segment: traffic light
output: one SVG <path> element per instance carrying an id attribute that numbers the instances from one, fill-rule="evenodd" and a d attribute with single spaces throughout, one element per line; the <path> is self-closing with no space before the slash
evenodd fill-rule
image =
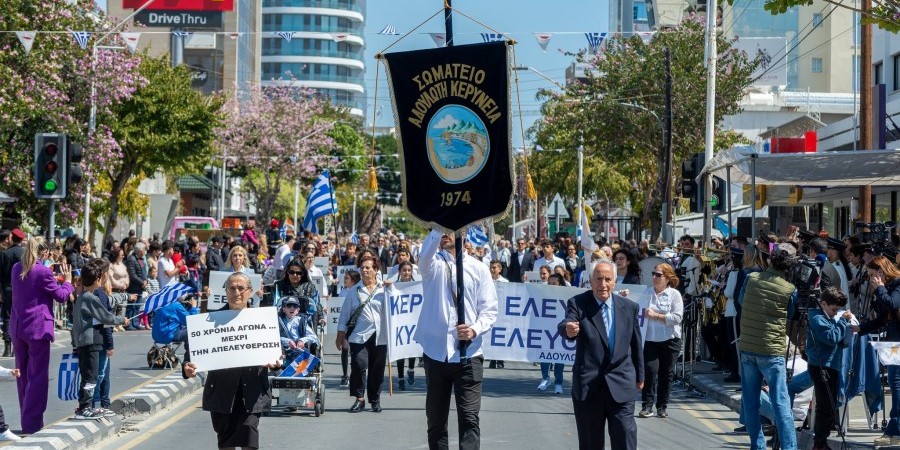
<path id="1" fill-rule="evenodd" d="M 35 151 L 34 184 L 35 196 L 39 199 L 65 199 L 65 157 L 66 135 L 57 133 L 40 133 L 35 135 Z"/>
<path id="2" fill-rule="evenodd" d="M 83 155 L 83 150 L 81 145 L 75 142 L 69 137 L 67 135 L 65 149 L 67 166 L 64 190 L 64 195 L 67 196 L 71 189 L 71 186 L 80 182 L 83 175 L 80 162 L 81 162 Z"/>
<path id="3" fill-rule="evenodd" d="M 727 195 L 726 188 L 726 181 L 713 175 L 712 180 L 712 194 L 710 197 L 711 210 L 714 212 L 721 212 L 726 210 L 727 201 L 726 196 Z"/>
<path id="4" fill-rule="evenodd" d="M 704 154 L 699 153 L 692 155 L 691 159 L 682 162 L 682 181 L 681 188 L 683 197 L 689 199 L 690 203 L 690 212 L 702 212 L 702 187 L 695 179 L 699 174 L 703 166 L 703 162 Z"/>

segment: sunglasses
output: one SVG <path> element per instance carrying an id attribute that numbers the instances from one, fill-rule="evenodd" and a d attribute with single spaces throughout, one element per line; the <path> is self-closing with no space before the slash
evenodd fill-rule
<path id="1" fill-rule="evenodd" d="M 292 304 L 288 305 L 282 305 L 287 309 L 299 309 L 299 306 L 297 305 Z"/>
<path id="2" fill-rule="evenodd" d="M 652 272 L 652 276 L 655 278 L 659 278 L 664 277 L 664 274 L 660 272 Z"/>
<path id="3" fill-rule="evenodd" d="M 291 275 L 298 275 L 298 276 L 303 274 L 303 272 L 299 271 L 289 271 L 288 274 Z"/>

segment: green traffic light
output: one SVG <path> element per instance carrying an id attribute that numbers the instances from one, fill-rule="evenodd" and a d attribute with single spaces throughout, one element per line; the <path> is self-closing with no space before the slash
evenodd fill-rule
<path id="1" fill-rule="evenodd" d="M 719 206 L 719 200 L 717 196 L 712 196 L 710 200 L 711 206 L 713 208 L 715 208 Z"/>
<path id="2" fill-rule="evenodd" d="M 44 184 L 44 190 L 47 192 L 53 192 L 56 190 L 58 186 L 56 181 L 54 180 L 47 180 Z"/>

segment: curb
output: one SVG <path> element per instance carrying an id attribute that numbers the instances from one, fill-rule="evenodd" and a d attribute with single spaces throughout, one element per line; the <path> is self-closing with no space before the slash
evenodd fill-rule
<path id="1" fill-rule="evenodd" d="M 690 383 L 706 396 L 729 408 L 735 412 L 740 413 L 741 405 L 741 393 L 730 391 L 720 383 L 707 376 L 701 375 L 695 375 L 690 378 Z M 830 436 L 828 442 L 829 446 L 833 448 L 841 448 L 847 450 L 871 450 L 876 448 L 885 450 L 900 449 L 900 447 L 891 446 L 889 447 L 877 446 L 848 440 L 844 446 L 839 436 Z M 802 430 L 797 433 L 797 443 L 799 449 L 813 449 L 813 434 L 811 430 Z"/>
<path id="2" fill-rule="evenodd" d="M 119 414 L 114 417 L 80 421 L 72 419 L 54 424 L 32 435 L 4 447 L 4 449 L 29 450 L 59 450 L 68 449 L 75 450 L 88 449 L 117 434 L 126 426 L 130 427 L 202 387 L 203 382 L 200 377 L 184 380 L 179 370 L 159 380 L 113 401 L 109 408 Z"/>

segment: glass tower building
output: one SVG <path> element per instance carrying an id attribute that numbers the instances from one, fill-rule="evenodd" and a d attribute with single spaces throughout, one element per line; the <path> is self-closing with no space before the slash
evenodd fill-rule
<path id="1" fill-rule="evenodd" d="M 364 73 L 365 73 L 363 28 L 366 0 L 262 0 L 262 29 L 261 84 L 266 85 L 294 83 L 314 89 L 322 95 L 326 95 L 336 104 L 349 107 L 353 115 L 363 116 L 366 108 Z M 284 37 L 290 32 L 290 41 Z"/>

